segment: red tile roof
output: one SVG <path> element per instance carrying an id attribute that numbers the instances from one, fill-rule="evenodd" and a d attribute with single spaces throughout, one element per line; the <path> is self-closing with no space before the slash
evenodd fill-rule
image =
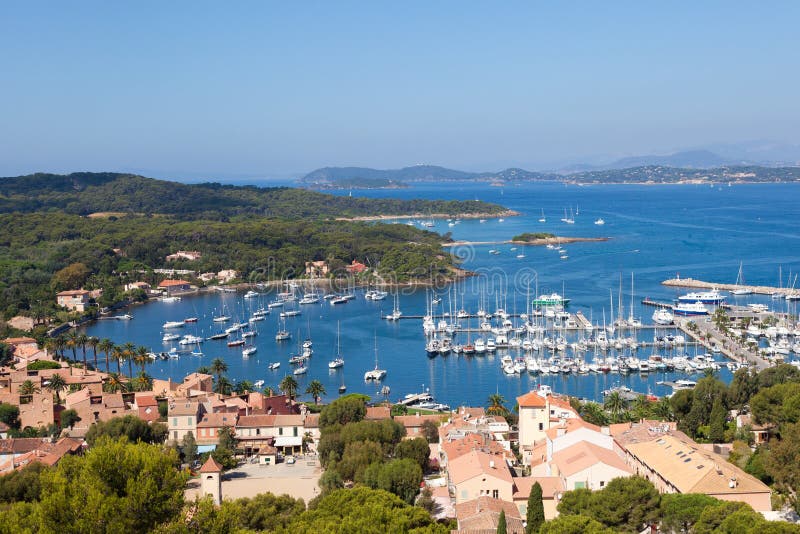
<path id="1" fill-rule="evenodd" d="M 207 460 L 200 469 L 199 473 L 219 473 L 224 469 L 220 464 L 216 462 L 212 456 L 209 456 Z"/>
<path id="2" fill-rule="evenodd" d="M 536 391 L 532 391 L 517 398 L 517 402 L 520 408 L 527 407 L 542 408 L 546 406 L 546 399 L 538 394 Z"/>

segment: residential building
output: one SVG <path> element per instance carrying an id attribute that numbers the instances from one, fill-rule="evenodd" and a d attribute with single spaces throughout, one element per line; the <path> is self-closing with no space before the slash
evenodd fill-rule
<path id="1" fill-rule="evenodd" d="M 197 251 L 182 251 L 180 250 L 175 253 L 166 256 L 166 261 L 174 261 L 181 260 L 194 261 L 200 259 L 202 256 L 201 252 Z"/>
<path id="2" fill-rule="evenodd" d="M 57 294 L 57 304 L 72 311 L 83 312 L 89 307 L 89 292 L 82 289 L 80 290 L 62 291 Z"/>
<path id="3" fill-rule="evenodd" d="M 542 489 L 542 498 L 545 517 L 546 520 L 551 520 L 558 516 L 557 506 L 562 494 L 565 490 L 563 482 L 559 476 L 531 477 L 518 477 L 514 478 L 514 489 L 513 500 L 518 509 L 521 516 L 526 518 L 527 510 L 527 503 L 532 487 L 538 481 Z"/>
<path id="4" fill-rule="evenodd" d="M 448 484 L 457 504 L 483 496 L 488 496 L 510 502 L 513 502 L 513 481 L 511 472 L 503 456 L 490 454 L 479 450 L 473 450 L 449 461 L 447 469 L 448 473 Z"/>
<path id="5" fill-rule="evenodd" d="M 519 409 L 519 445 L 524 465 L 530 465 L 533 448 L 545 439 L 547 430 L 556 425 L 561 421 L 566 419 L 579 418 L 578 413 L 572 408 L 567 400 L 560 397 L 536 391 L 532 391 L 517 398 Z"/>
<path id="6" fill-rule="evenodd" d="M 136 412 L 136 415 L 141 419 L 148 422 L 154 422 L 158 420 L 160 416 L 158 408 L 158 403 L 154 395 L 150 392 L 144 392 L 135 394 L 134 403 L 132 407 Z"/>
<path id="7" fill-rule="evenodd" d="M 326 261 L 322 260 L 319 261 L 305 262 L 305 274 L 310 277 L 314 278 L 318 278 L 326 276 L 329 272 L 329 267 Z"/>
<path id="8" fill-rule="evenodd" d="M 394 420 L 404 426 L 406 430 L 408 438 L 423 437 L 422 427 L 425 422 L 429 421 L 433 423 L 438 427 L 442 421 L 447 419 L 447 415 L 432 414 L 430 415 L 423 415 L 416 413 L 415 415 L 395 416 Z"/>
<path id="9" fill-rule="evenodd" d="M 192 285 L 187 281 L 180 279 L 165 279 L 159 283 L 158 288 L 163 291 L 169 294 L 173 293 L 190 291 Z"/>
<path id="10" fill-rule="evenodd" d="M 236 413 L 204 413 L 196 426 L 197 430 L 195 434 L 196 441 L 198 445 L 217 445 L 219 442 L 219 431 L 224 427 L 228 427 L 235 430 L 238 416 Z"/>
<path id="11" fill-rule="evenodd" d="M 217 280 L 218 280 L 222 283 L 227 283 L 237 278 L 238 278 L 238 271 L 231 269 L 226 269 L 218 272 L 216 276 Z"/>
<path id="12" fill-rule="evenodd" d="M 637 423 L 628 423 L 611 426 L 612 434 L 625 452 L 625 461 L 635 473 L 648 479 L 663 493 L 702 493 L 721 500 L 745 502 L 758 511 L 771 511 L 771 489 L 762 482 L 714 452 L 703 448 L 682 432 L 676 430 L 674 424 L 654 421 L 644 421 Z"/>
<path id="13" fill-rule="evenodd" d="M 347 271 L 352 274 L 359 274 L 364 272 L 368 269 L 366 265 L 360 262 L 353 260 L 351 264 L 345 267 Z"/>
<path id="14" fill-rule="evenodd" d="M 187 432 L 191 431 L 196 438 L 197 423 L 204 413 L 204 409 L 201 403 L 195 400 L 182 400 L 175 399 L 170 402 L 168 410 L 168 419 L 169 437 L 172 441 L 180 443 L 183 439 Z"/>
<path id="15" fill-rule="evenodd" d="M 612 450 L 598 446 L 586 441 L 580 441 L 575 444 L 554 453 L 550 461 L 534 468 L 532 474 L 538 476 L 556 476 L 561 478 L 564 488 L 568 490 L 585 488 L 592 490 L 599 490 L 604 488 L 611 479 L 631 476 L 634 472 L 617 453 Z"/>
<path id="16" fill-rule="evenodd" d="M 147 292 L 151 291 L 151 285 L 146 282 L 134 282 L 125 284 L 124 289 L 126 292 L 137 289 Z"/>

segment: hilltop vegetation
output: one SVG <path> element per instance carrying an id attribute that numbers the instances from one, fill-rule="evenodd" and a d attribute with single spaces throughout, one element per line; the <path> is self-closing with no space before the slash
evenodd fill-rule
<path id="1" fill-rule="evenodd" d="M 326 218 L 380 215 L 410 215 L 418 213 L 443 213 L 447 214 L 496 213 L 505 210 L 502 206 L 476 201 L 454 201 L 375 199 L 337 196 L 295 188 L 222 185 L 217 183 L 184 184 L 119 173 L 77 173 L 61 175 L 39 173 L 31 175 L 9 178 L 0 178 L 0 213 L 57 210 L 72 214 L 87 215 L 98 212 L 115 212 L 145 214 L 166 214 L 185 219 L 220 219 L 243 215 L 288 218 Z"/>

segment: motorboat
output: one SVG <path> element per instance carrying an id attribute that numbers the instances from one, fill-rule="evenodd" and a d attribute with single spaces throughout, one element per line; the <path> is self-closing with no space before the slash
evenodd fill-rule
<path id="1" fill-rule="evenodd" d="M 179 334 L 165 333 L 162 339 L 163 342 L 169 342 L 180 339 L 181 337 Z"/>
<path id="2" fill-rule="evenodd" d="M 257 347 L 253 346 L 251 346 L 242 350 L 242 356 L 244 357 L 248 357 L 253 354 L 257 352 Z"/>
<path id="3" fill-rule="evenodd" d="M 244 298 L 247 299 L 257 298 L 260 294 L 258 292 L 251 290 L 250 290 L 245 293 Z"/>
<path id="4" fill-rule="evenodd" d="M 652 316 L 652 320 L 657 324 L 662 325 L 668 325 L 673 323 L 674 319 L 674 314 L 666 308 L 659 308 L 654 312 Z"/>
<path id="5" fill-rule="evenodd" d="M 682 302 L 675 306 L 673 310 L 675 315 L 688 316 L 708 315 L 709 312 L 702 302 L 697 301 L 695 302 Z"/>
<path id="6" fill-rule="evenodd" d="M 388 296 L 388 292 L 380 290 L 368 290 L 364 296 L 366 300 L 370 300 L 375 301 L 384 300 Z"/>
<path id="7" fill-rule="evenodd" d="M 194 345 L 200 343 L 204 341 L 202 337 L 190 335 L 186 335 L 179 341 L 179 345 Z"/>
<path id="8" fill-rule="evenodd" d="M 691 292 L 678 297 L 678 301 L 682 303 L 693 303 L 712 304 L 719 305 L 724 301 L 726 297 L 722 295 L 715 289 L 710 291 L 700 292 Z"/>
<path id="9" fill-rule="evenodd" d="M 198 318 L 196 317 L 190 317 L 184 319 L 184 323 L 196 323 L 198 322 Z"/>
<path id="10" fill-rule="evenodd" d="M 181 328 L 186 324 L 182 321 L 166 321 L 162 326 L 163 329 Z"/>
<path id="11" fill-rule="evenodd" d="M 330 305 L 335 305 L 347 303 L 349 299 L 342 295 L 337 295 L 329 300 Z"/>
<path id="12" fill-rule="evenodd" d="M 275 370 L 279 368 L 280 366 L 280 362 L 273 362 L 268 365 L 268 369 L 271 370 Z"/>
<path id="13" fill-rule="evenodd" d="M 305 366 L 301 366 L 293 370 L 293 375 L 299 375 L 306 374 L 308 370 L 309 369 Z"/>
<path id="14" fill-rule="evenodd" d="M 570 299 L 564 297 L 557 293 L 552 293 L 548 295 L 541 295 L 534 299 L 532 303 L 538 306 L 554 306 L 559 305 L 563 306 L 568 304 L 570 301 Z"/>
<path id="15" fill-rule="evenodd" d="M 214 322 L 226 322 L 230 320 L 230 317 L 225 315 L 223 315 L 215 317 L 211 320 Z"/>
<path id="16" fill-rule="evenodd" d="M 604 219 L 600 218 L 599 218 L 594 221 L 595 226 L 596 225 L 604 225 L 605 223 Z"/>

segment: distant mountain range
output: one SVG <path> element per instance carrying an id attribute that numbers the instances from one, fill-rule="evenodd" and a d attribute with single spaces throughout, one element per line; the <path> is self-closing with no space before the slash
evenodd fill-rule
<path id="1" fill-rule="evenodd" d="M 355 167 L 328 167 L 316 170 L 299 179 L 298 183 L 305 187 L 326 189 L 349 188 L 388 188 L 405 187 L 415 182 L 448 181 L 481 181 L 497 183 L 535 181 L 559 181 L 581 183 L 662 183 L 717 182 L 775 182 L 800 181 L 800 166 L 773 167 L 756 165 L 726 164 L 724 159 L 708 151 L 693 151 L 664 156 L 646 156 L 619 160 L 622 168 L 611 165 L 602 167 L 578 166 L 566 172 L 537 172 L 516 168 L 511 168 L 496 172 L 469 172 L 428 165 L 420 165 L 392 170 L 383 170 Z M 691 165 L 701 161 L 707 164 L 700 166 Z"/>

